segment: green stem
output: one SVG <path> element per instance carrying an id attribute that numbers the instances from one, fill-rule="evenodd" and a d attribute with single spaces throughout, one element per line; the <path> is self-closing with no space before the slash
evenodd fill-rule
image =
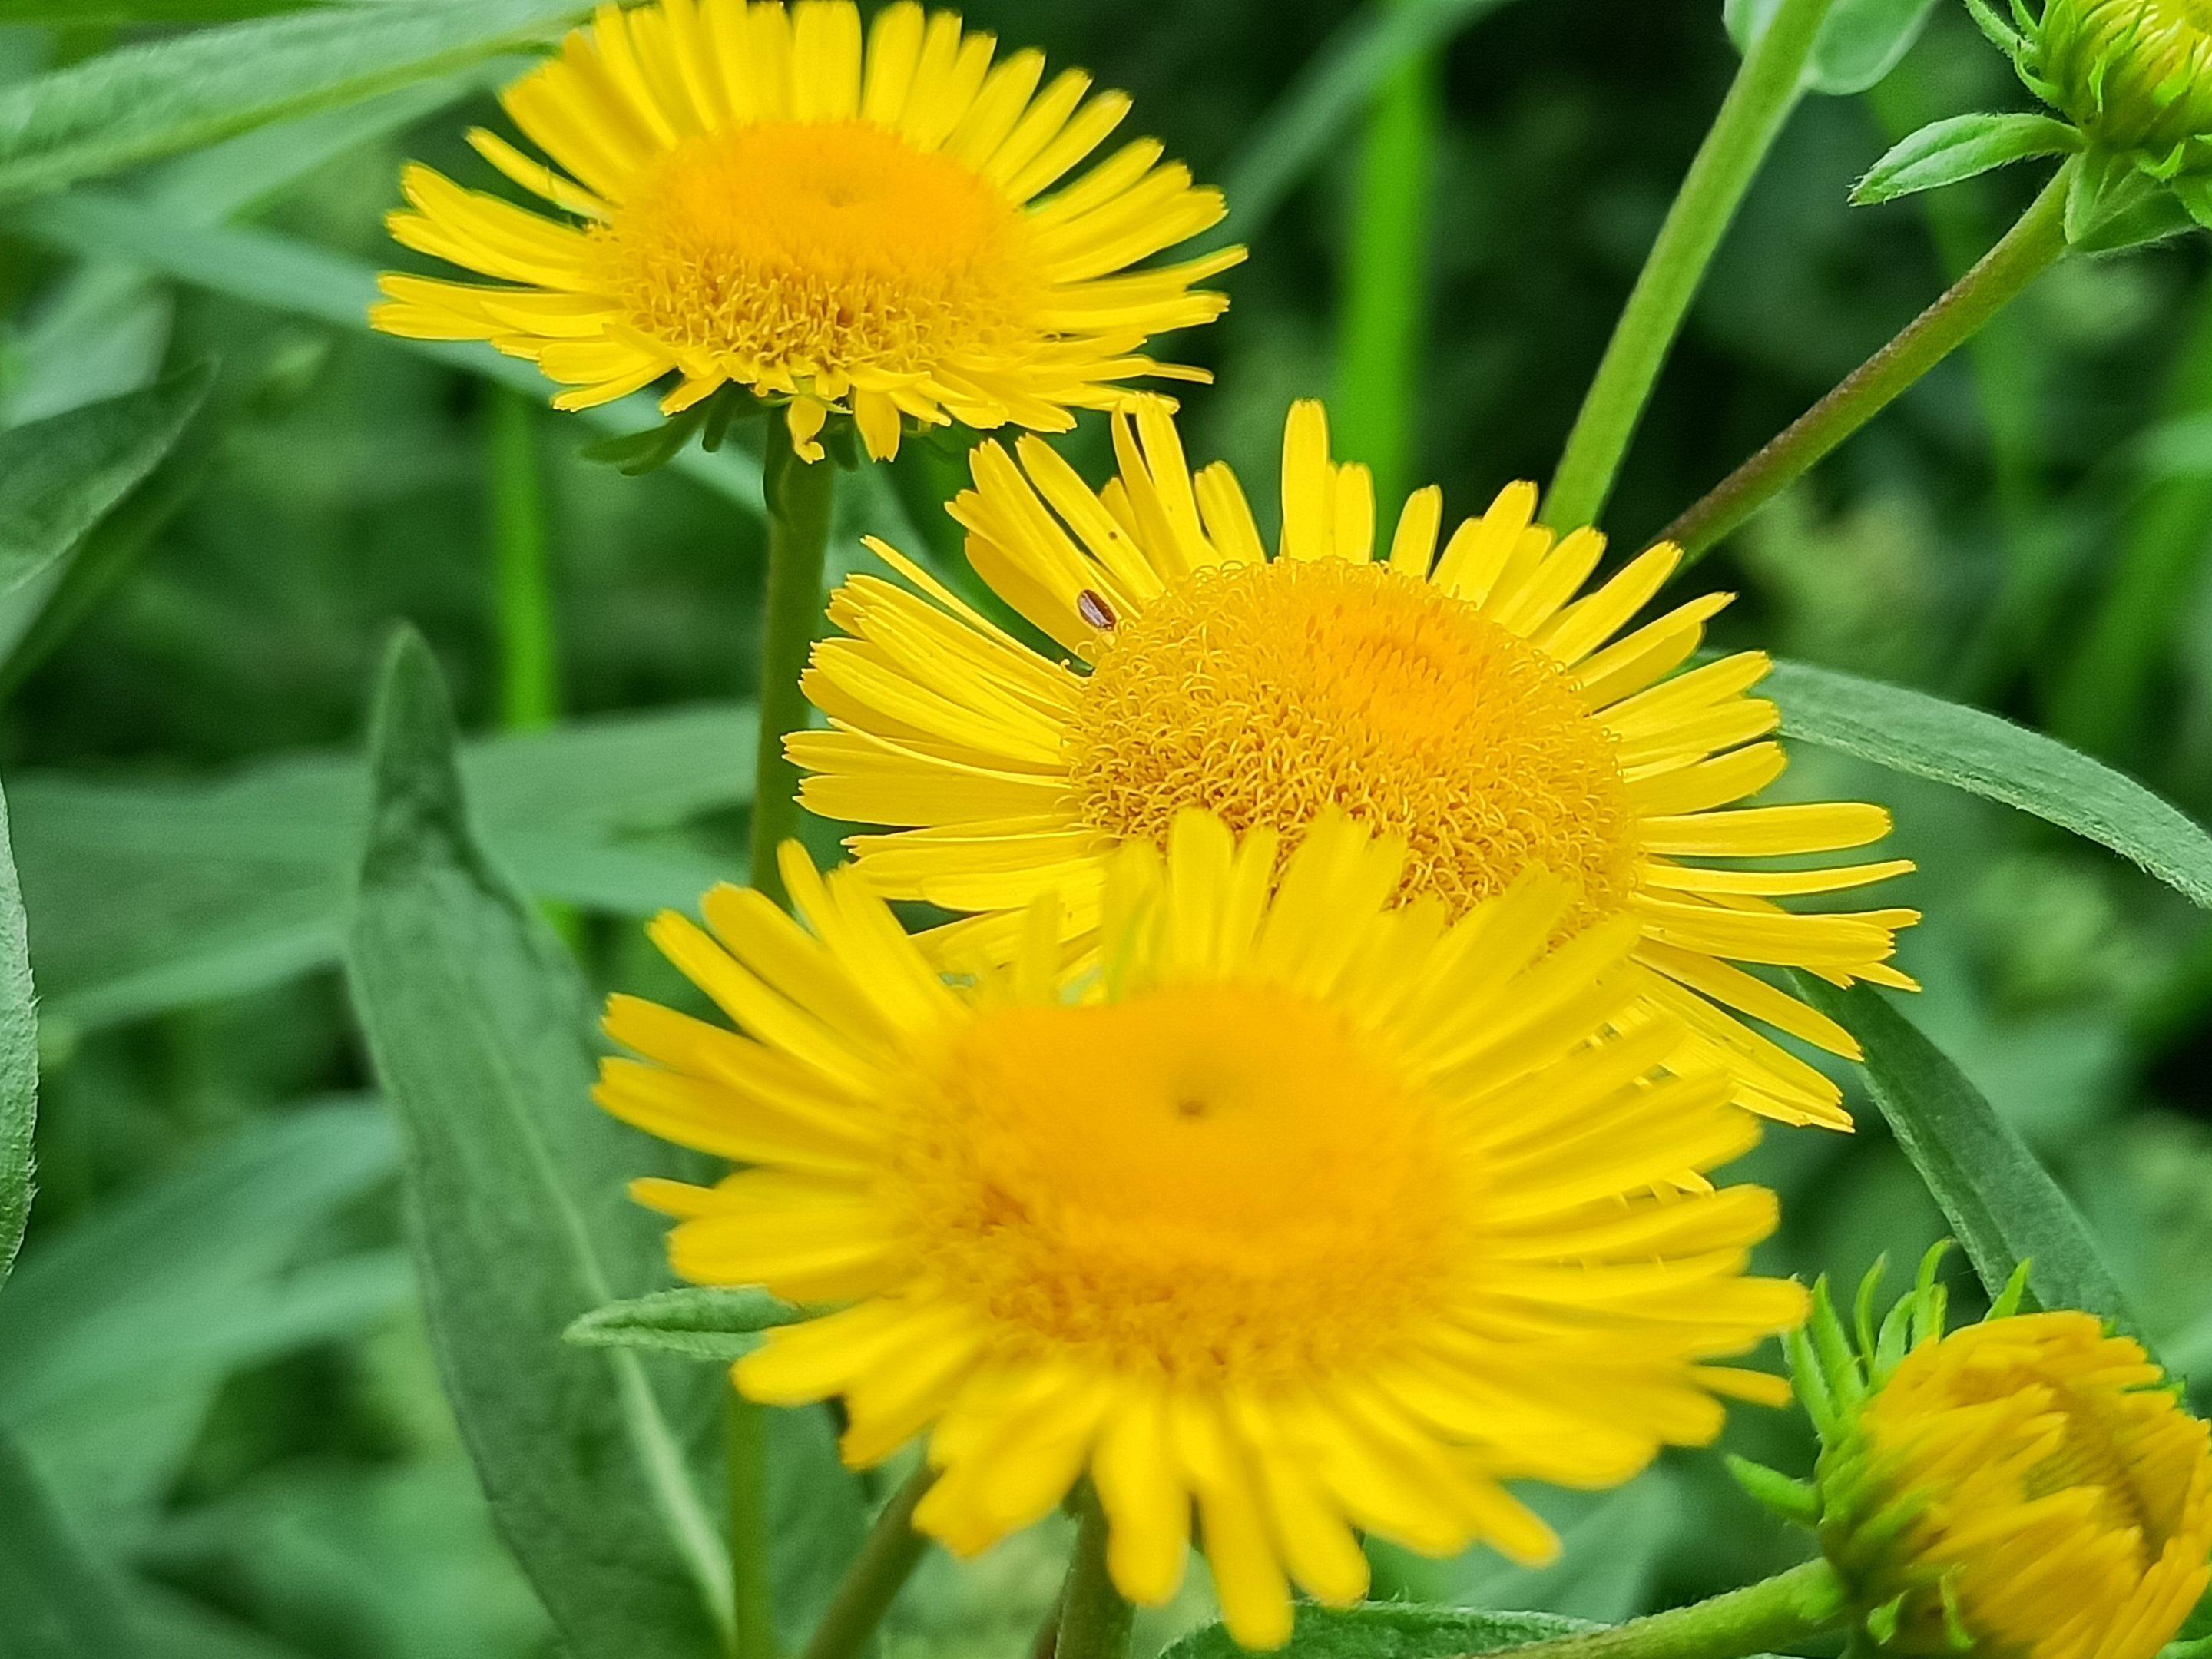
<path id="1" fill-rule="evenodd" d="M 1413 410 L 1425 311 L 1429 216 L 1432 161 L 1442 104 L 1437 62 L 1425 53 L 1404 63 L 1382 84 L 1373 101 L 1364 134 L 1358 201 L 1350 246 L 1338 355 L 1338 388 L 1333 415 L 1340 453 L 1371 468 L 1378 507 L 1387 523 L 1409 488 Z M 1391 0 L 1401 9 L 1409 0 Z"/>
<path id="2" fill-rule="evenodd" d="M 1606 505 L 1632 438 L 1695 294 L 1738 208 L 1800 96 L 1805 66 L 1833 0 L 1785 0 L 1748 53 L 1686 176 L 1632 292 L 1577 417 L 1543 507 L 1547 521 L 1564 528 L 1595 523 Z"/>
<path id="3" fill-rule="evenodd" d="M 911 1526 L 915 1508 L 936 1479 L 936 1472 L 925 1464 L 894 1496 L 884 1510 L 806 1649 L 803 1659 L 856 1659 L 927 1549 L 928 1540 Z"/>
<path id="4" fill-rule="evenodd" d="M 1927 311 L 1796 422 L 1668 526 L 1657 539 L 1677 543 L 1692 561 L 1723 539 L 1976 333 L 2065 252 L 2064 205 L 2074 164 L 2070 160 L 1999 243 Z"/>
<path id="5" fill-rule="evenodd" d="M 775 1625 L 768 1497 L 767 1410 L 730 1388 L 726 1395 L 725 1424 L 726 1521 L 734 1615 L 733 1659 L 779 1659 L 780 1650 Z"/>
<path id="6" fill-rule="evenodd" d="M 1127 1659 L 1133 1608 L 1113 1584 L 1107 1565 L 1108 1521 L 1096 1492 L 1086 1480 L 1079 1490 L 1079 1531 L 1064 1587 L 1055 1659 Z"/>
<path id="7" fill-rule="evenodd" d="M 1824 1560 L 1816 1560 L 1752 1586 L 1692 1606 L 1652 1615 L 1620 1626 L 1502 1650 L 1516 1659 L 1741 1659 L 1792 1644 L 1839 1626 L 1848 1617 L 1848 1605 L 1839 1580 Z"/>
<path id="8" fill-rule="evenodd" d="M 511 388 L 498 386 L 490 390 L 488 437 L 490 511 L 500 681 L 500 724 L 510 732 L 538 729 L 555 724 L 560 713 L 556 637 L 550 599 L 549 541 L 536 425 L 538 404 L 529 395 Z"/>
<path id="9" fill-rule="evenodd" d="M 753 885 L 782 904 L 787 898 L 776 865 L 777 848 L 797 831 L 799 770 L 784 757 L 783 738 L 806 725 L 806 704 L 799 684 L 822 615 L 823 569 L 836 474 L 830 459 L 805 463 L 794 456 L 787 435 L 771 423 L 764 460 L 764 491 L 768 516 L 768 563 L 759 708 L 759 729 L 751 844 Z"/>

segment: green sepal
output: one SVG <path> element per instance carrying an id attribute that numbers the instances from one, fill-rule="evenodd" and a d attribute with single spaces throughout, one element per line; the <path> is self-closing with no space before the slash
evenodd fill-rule
<path id="1" fill-rule="evenodd" d="M 2162 182 L 2148 175 L 2129 155 L 2091 149 L 2078 157 L 2065 208 L 2065 230 L 2069 246 L 2084 253 L 2113 252 L 2163 240 L 2191 228 L 2197 223 L 2176 183 Z"/>
<path id="2" fill-rule="evenodd" d="M 641 476 L 659 470 L 672 462 L 696 436 L 708 453 L 718 452 L 734 421 L 763 412 L 770 405 L 736 383 L 724 383 L 714 393 L 645 431 L 603 439 L 584 446 L 580 453 L 584 459 L 613 465 L 626 476 Z"/>
<path id="3" fill-rule="evenodd" d="M 1863 1622 L 1867 1633 L 1878 1643 L 1886 1645 L 1895 1639 L 1900 1622 L 1906 1593 L 1901 1592 L 1890 1600 L 1864 1614 Z"/>
<path id="4" fill-rule="evenodd" d="M 1726 1468 L 1745 1492 L 1771 1513 L 1787 1522 L 1810 1529 L 1816 1528 L 1820 1517 L 1820 1498 L 1817 1488 L 1810 1482 L 1795 1479 L 1769 1467 L 1732 1453 L 1724 1459 Z"/>
<path id="5" fill-rule="evenodd" d="M 756 1288 L 684 1287 L 605 1304 L 579 1316 L 563 1331 L 563 1340 L 579 1346 L 637 1348 L 726 1364 L 757 1348 L 766 1330 L 806 1318 L 808 1313 Z"/>
<path id="6" fill-rule="evenodd" d="M 1875 204 L 1963 181 L 2020 161 L 2080 152 L 2086 140 L 2072 125 L 2051 116 L 2029 113 L 1972 113 L 1939 121 L 1914 132 L 1887 153 L 1859 182 L 1850 198 L 1855 205 Z"/>

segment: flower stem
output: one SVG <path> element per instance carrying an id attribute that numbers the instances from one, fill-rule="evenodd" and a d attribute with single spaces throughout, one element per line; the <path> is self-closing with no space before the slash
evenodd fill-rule
<path id="1" fill-rule="evenodd" d="M 1726 537 L 1977 332 L 2065 252 L 2064 206 L 2075 163 L 2069 161 L 1994 248 L 1916 320 L 1802 417 L 1664 530 L 1657 540 L 1675 542 L 1692 562 Z"/>
<path id="2" fill-rule="evenodd" d="M 500 685 L 499 720 L 503 730 L 528 731 L 551 726 L 559 718 L 558 653 L 550 591 L 548 535 L 536 431 L 537 403 L 528 394 L 501 386 L 490 388 L 488 417 L 489 483 Z"/>
<path id="3" fill-rule="evenodd" d="M 734 1615 L 733 1659 L 779 1659 L 770 1563 L 765 1408 L 730 1388 L 726 1393 L 725 1412 L 726 1501 Z"/>
<path id="4" fill-rule="evenodd" d="M 830 461 L 801 462 L 793 453 L 787 435 L 770 424 L 764 460 L 764 491 L 768 516 L 768 562 L 751 854 L 753 886 L 783 904 L 787 897 L 776 864 L 777 848 L 798 830 L 798 769 L 784 757 L 783 738 L 806 724 L 806 705 L 799 684 L 822 611 L 823 569 L 836 474 Z"/>
<path id="5" fill-rule="evenodd" d="M 1833 0 L 1785 0 L 1748 53 L 1686 178 L 1633 290 L 1577 417 L 1544 506 L 1545 520 L 1563 529 L 1595 522 L 1612 492 L 1625 456 L 1694 295 L 1746 193 L 1800 96 L 1805 66 Z"/>
<path id="6" fill-rule="evenodd" d="M 1334 422 L 1341 454 L 1371 468 L 1377 507 L 1386 523 L 1404 500 L 1413 455 L 1413 414 L 1427 303 L 1429 215 L 1433 157 L 1443 104 L 1440 65 L 1434 53 L 1423 53 L 1404 62 L 1379 86 L 1368 114 L 1340 320 Z M 1402 10 L 1408 0 L 1390 0 Z"/>
<path id="7" fill-rule="evenodd" d="M 1055 1659 L 1127 1659 L 1133 1608 L 1113 1584 L 1107 1565 L 1108 1521 L 1096 1492 L 1086 1480 L 1079 1487 L 1078 1534 L 1063 1591 Z"/>
<path id="8" fill-rule="evenodd" d="M 1500 1650 L 1516 1659 L 1744 1659 L 1833 1629 L 1845 1620 L 1849 1607 L 1840 1582 L 1825 1560 L 1816 1560 L 1760 1583 L 1689 1607 L 1656 1614 L 1612 1628 Z"/>
<path id="9" fill-rule="evenodd" d="M 936 1472 L 925 1464 L 894 1496 L 884 1510 L 805 1651 L 804 1659 L 853 1659 L 860 1653 L 898 1593 L 926 1553 L 928 1540 L 910 1524 L 915 1507 L 936 1479 Z"/>

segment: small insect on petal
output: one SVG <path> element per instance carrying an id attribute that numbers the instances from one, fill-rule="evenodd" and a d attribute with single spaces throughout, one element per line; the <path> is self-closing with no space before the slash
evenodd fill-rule
<path id="1" fill-rule="evenodd" d="M 1105 599 L 1092 590 L 1084 589 L 1077 596 L 1076 607 L 1082 618 L 1093 628 L 1104 631 L 1113 629 L 1116 624 L 1116 616 Z"/>

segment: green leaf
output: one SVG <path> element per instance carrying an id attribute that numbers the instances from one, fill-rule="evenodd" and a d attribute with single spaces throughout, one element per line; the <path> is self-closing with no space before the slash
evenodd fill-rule
<path id="1" fill-rule="evenodd" d="M 39 1078 L 35 996 L 29 961 L 24 911 L 9 836 L 5 801 L 0 799 L 0 1285 L 8 1279 L 24 1233 L 33 1197 L 33 1137 Z"/>
<path id="2" fill-rule="evenodd" d="M 362 1330 L 404 1302 L 412 1290 L 404 1263 L 386 1251 L 296 1264 L 305 1243 L 334 1216 L 392 1178 L 397 1153 L 389 1121 L 374 1104 L 347 1101 L 310 1106 L 247 1123 L 164 1179 L 74 1221 L 28 1252 L 0 1300 L 0 1417 L 22 1436 L 80 1522 L 95 1530 L 129 1533 L 155 1508 L 189 1448 L 216 1389 L 229 1373 L 307 1343 Z"/>
<path id="3" fill-rule="evenodd" d="M 89 188 L 22 205 L 6 216 L 6 222 L 24 234 L 91 258 L 125 260 L 216 293 L 369 335 L 368 308 L 377 299 L 377 266 L 289 237 L 255 228 L 206 224 L 179 208 Z M 484 343 L 416 341 L 375 334 L 386 345 L 542 397 L 551 389 L 535 365 L 503 356 Z M 678 455 L 670 465 L 750 514 L 763 511 L 758 460 L 730 445 L 712 454 L 695 446 Z M 592 430 L 622 435 L 656 431 L 663 419 L 651 394 L 637 393 L 573 417 Z"/>
<path id="4" fill-rule="evenodd" d="M 1414 1603 L 1376 1603 L 1332 1610 L 1301 1601 L 1297 1607 L 1294 1632 L 1288 1644 L 1273 1651 L 1282 1659 L 1446 1659 L 1606 1628 L 1586 1621 L 1548 1613 L 1525 1612 L 1476 1612 Z M 1214 1623 L 1186 1636 L 1167 1648 L 1160 1659 L 1247 1659 L 1223 1625 Z"/>
<path id="5" fill-rule="evenodd" d="M 71 1535 L 38 1473 L 4 1429 L 0 1429 L 0 1646 L 11 1659 L 127 1659 L 140 1651 L 113 1582 Z"/>
<path id="6" fill-rule="evenodd" d="M 1863 984 L 1844 991 L 1811 975 L 1795 975 L 1804 999 L 1844 1025 L 1864 1048 L 1863 1066 L 1872 1094 L 1901 1147 L 1923 1178 L 1990 1297 L 1998 1296 L 2021 1261 L 2029 1261 L 2028 1290 L 2041 1308 L 2084 1310 L 2147 1341 L 2078 1213 L 2018 1134 L 1951 1060 L 1877 990 Z"/>
<path id="7" fill-rule="evenodd" d="M 1804 76 L 1807 89 L 1829 95 L 1852 95 L 1866 91 L 1886 77 L 1917 40 L 1933 10 L 1935 0 L 1837 0 L 1818 36 Z M 1723 21 L 1739 51 L 1746 52 L 1770 24 L 1781 0 L 1724 0 Z"/>
<path id="8" fill-rule="evenodd" d="M 581 1346 L 640 1348 L 727 1364 L 758 1346 L 763 1331 L 806 1317 L 803 1311 L 759 1290 L 688 1286 L 599 1307 L 574 1321 L 564 1333 L 565 1340 Z"/>
<path id="9" fill-rule="evenodd" d="M 1335 153 L 1345 133 L 1364 115 L 1372 94 L 1400 66 L 1437 47 L 1507 2 L 1500 0 L 1370 0 L 1310 58 L 1307 67 L 1251 129 L 1224 173 L 1224 192 L 1231 208 L 1228 218 L 1197 246 L 1213 247 L 1255 238 L 1316 165 Z"/>
<path id="10" fill-rule="evenodd" d="M 2066 123 L 2045 115 L 1975 113 L 1939 121 L 1916 131 L 1894 147 L 1860 180 L 1850 198 L 1856 205 L 1875 204 L 1962 181 L 2018 161 L 2075 152 L 2083 142 L 2078 131 Z"/>
<path id="11" fill-rule="evenodd" d="M 0 198 L 24 196 L 214 143 L 265 123 L 368 98 L 524 45 L 546 40 L 587 9 L 571 0 L 474 0 L 467 5 L 407 2 L 338 8 L 211 28 L 123 48 L 0 91 Z"/>
<path id="12" fill-rule="evenodd" d="M 174 24 L 217 22 L 312 9 L 331 0 L 0 0 L 0 25 L 122 25 L 151 23 Z"/>
<path id="13" fill-rule="evenodd" d="M 623 1177 L 664 1167 L 654 1144 L 593 1108 L 592 1001 L 566 952 L 533 908 L 491 865 L 468 824 L 447 695 L 426 646 L 410 632 L 394 644 L 379 696 L 372 738 L 373 812 L 348 960 L 355 1001 L 384 1088 L 398 1117 L 424 1301 L 445 1385 L 501 1532 L 577 1659 L 694 1659 L 721 1640 L 729 1621 L 727 1577 L 717 1531 L 690 1479 L 679 1436 L 636 1354 L 566 1346 L 561 1333 L 592 1309 L 653 1289 L 665 1276 L 656 1226 L 623 1195 Z"/>
<path id="14" fill-rule="evenodd" d="M 2200 905 L 2212 907 L 2212 836 L 2180 811 L 2130 779 L 2046 736 L 2014 725 L 1994 714 L 1887 684 L 1787 661 L 1778 663 L 1760 690 L 1780 707 L 1785 734 L 1917 776 L 1943 782 L 2035 815 L 2122 854 Z"/>
<path id="15" fill-rule="evenodd" d="M 276 983 L 336 960 L 367 810 L 368 781 L 358 756 L 282 756 L 226 780 L 189 785 L 129 785 L 47 775 L 19 778 L 11 789 L 33 957 L 50 1023 L 83 1030 Z M 462 761 L 495 853 L 536 896 L 629 916 L 688 906 L 727 872 L 720 862 L 666 836 L 696 815 L 744 804 L 752 788 L 752 713 L 744 706 L 711 705 L 599 720 L 468 744 Z"/>
<path id="16" fill-rule="evenodd" d="M 10 594 L 49 570 L 167 454 L 201 404 L 213 379 L 211 369 L 198 368 L 182 372 L 149 387 L 0 432 L 0 598 Z"/>

